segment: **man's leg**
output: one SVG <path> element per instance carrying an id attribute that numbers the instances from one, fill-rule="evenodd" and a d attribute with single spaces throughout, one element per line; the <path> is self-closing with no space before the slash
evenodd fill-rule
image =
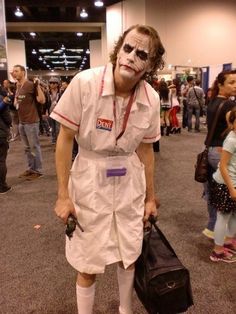
<path id="1" fill-rule="evenodd" d="M 134 269 L 134 264 L 130 266 L 125 270 L 123 266 L 123 263 L 119 263 L 118 267 L 117 268 L 117 274 L 119 289 L 120 298 L 120 302 L 119 313 L 122 314 L 132 314 L 132 303 L 133 289 L 134 275 L 135 267 Z"/>
<path id="2" fill-rule="evenodd" d="M 94 301 L 95 293 L 95 283 L 96 275 L 87 274 L 83 273 L 78 273 L 77 281 L 76 286 L 77 306 L 78 310 L 78 314 L 92 314 Z"/>
<path id="3" fill-rule="evenodd" d="M 7 187 L 6 180 L 7 168 L 6 163 L 7 153 L 9 145 L 7 141 L 7 138 L 0 138 L 0 191 L 2 191 Z"/>
<path id="4" fill-rule="evenodd" d="M 193 107 L 189 104 L 187 108 L 188 122 L 188 131 L 191 131 L 192 129 L 192 119 L 193 111 Z"/>
<path id="5" fill-rule="evenodd" d="M 200 108 L 198 107 L 196 108 L 195 109 L 195 129 L 196 131 L 200 131 Z"/>
<path id="6" fill-rule="evenodd" d="M 27 158 L 28 170 L 32 170 L 33 168 L 33 159 L 30 152 L 30 146 L 26 132 L 25 128 L 26 124 L 19 124 L 19 130 L 20 136 L 24 146 L 25 153 Z"/>
<path id="7" fill-rule="evenodd" d="M 31 124 L 26 124 L 25 126 L 25 130 L 27 137 L 29 145 L 30 151 L 29 153 L 32 160 L 32 167 L 31 169 L 36 172 L 40 172 L 42 168 L 42 157 L 40 145 L 39 136 L 39 123 L 35 123 Z"/>

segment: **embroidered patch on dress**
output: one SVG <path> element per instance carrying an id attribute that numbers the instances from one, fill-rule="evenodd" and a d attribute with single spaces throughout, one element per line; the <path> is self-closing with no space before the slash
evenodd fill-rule
<path id="1" fill-rule="evenodd" d="M 112 130 L 113 121 L 111 120 L 109 120 L 101 118 L 97 118 L 96 125 L 96 129 L 100 129 L 110 131 Z"/>

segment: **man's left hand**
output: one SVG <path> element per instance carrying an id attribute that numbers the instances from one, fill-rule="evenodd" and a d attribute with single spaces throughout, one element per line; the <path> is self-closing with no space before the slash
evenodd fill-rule
<path id="1" fill-rule="evenodd" d="M 157 208 L 159 208 L 160 204 L 159 199 L 157 198 L 153 199 L 155 200 L 147 201 L 145 203 L 145 212 L 143 220 L 144 222 L 148 221 L 149 216 L 152 215 L 155 217 L 159 216 L 158 215 L 158 211 Z"/>

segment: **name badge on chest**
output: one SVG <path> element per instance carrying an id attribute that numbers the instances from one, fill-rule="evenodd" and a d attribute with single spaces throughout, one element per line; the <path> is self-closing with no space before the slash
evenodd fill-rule
<path id="1" fill-rule="evenodd" d="M 96 125 L 96 129 L 107 130 L 105 131 L 110 131 L 112 130 L 113 122 L 112 120 L 105 119 L 101 118 L 97 118 Z"/>

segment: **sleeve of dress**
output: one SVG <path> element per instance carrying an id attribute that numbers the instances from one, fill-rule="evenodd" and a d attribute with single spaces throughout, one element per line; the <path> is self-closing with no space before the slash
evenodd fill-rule
<path id="1" fill-rule="evenodd" d="M 142 141 L 144 143 L 151 143 L 155 142 L 159 140 L 161 136 L 160 129 L 160 100 L 159 96 L 157 92 L 154 92 L 150 98 L 151 104 L 151 114 L 150 118 L 151 122 L 149 127 Z"/>
<path id="2" fill-rule="evenodd" d="M 78 131 L 79 129 L 80 122 L 82 113 L 82 103 L 81 98 L 82 100 L 81 87 L 80 76 L 78 73 L 72 80 L 63 94 L 55 107 L 50 115 L 50 117 L 69 128 L 75 131 Z"/>

